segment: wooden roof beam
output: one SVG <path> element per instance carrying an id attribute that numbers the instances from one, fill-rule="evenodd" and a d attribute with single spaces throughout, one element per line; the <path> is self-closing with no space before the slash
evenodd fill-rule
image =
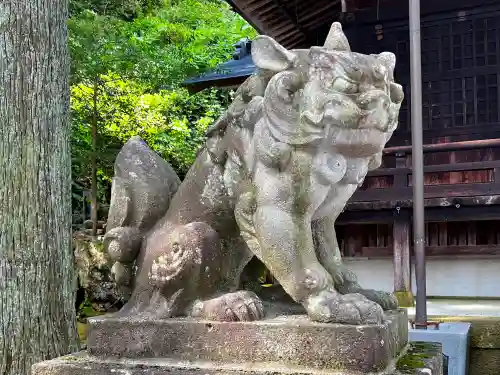
<path id="1" fill-rule="evenodd" d="M 253 4 L 245 5 L 244 10 L 248 12 L 253 12 L 265 7 L 268 7 L 265 11 L 271 10 L 276 8 L 280 8 L 275 3 L 273 8 L 273 4 L 269 4 L 268 2 L 264 1 L 257 1 Z"/>
<path id="2" fill-rule="evenodd" d="M 319 17 L 318 17 L 314 19 L 309 22 L 305 23 L 302 24 L 304 28 L 306 28 L 309 30 L 313 30 L 323 26 L 328 23 L 333 23 L 333 22 L 338 20 L 338 14 L 340 13 L 332 9 L 331 11 L 327 11 L 325 16 Z"/>
<path id="3" fill-rule="evenodd" d="M 250 20 L 248 15 L 240 5 L 235 2 L 238 0 L 226 0 L 235 12 L 238 14 L 243 18 L 255 29 L 260 33 L 263 33 L 264 31 L 261 23 L 256 23 L 251 18 Z"/>
<path id="4" fill-rule="evenodd" d="M 273 29 L 276 27 L 281 27 L 285 25 L 292 25 L 295 27 L 285 16 L 281 16 L 277 17 L 275 14 L 271 13 L 269 15 L 265 16 L 259 15 L 259 20 L 266 23 L 267 29 Z"/>
<path id="5" fill-rule="evenodd" d="M 288 25 L 283 25 L 274 30 L 273 29 L 273 33 L 274 37 L 278 39 L 283 35 L 289 32 L 296 27 L 292 24 L 286 24 Z"/>
<path id="6" fill-rule="evenodd" d="M 334 8 L 335 5 L 339 5 L 340 1 L 337 0 L 327 4 L 300 18 L 299 21 L 303 25 L 304 21 L 309 20 L 326 11 L 326 10 Z"/>
<path id="7" fill-rule="evenodd" d="M 282 11 L 296 27 L 299 32 L 303 35 L 306 41 L 312 41 L 312 37 L 308 34 L 306 30 L 305 31 L 299 22 L 298 23 L 297 17 L 293 17 L 293 16 L 289 11 L 287 7 L 285 6 L 281 0 L 272 0 L 275 5 L 279 7 Z"/>
<path id="8" fill-rule="evenodd" d="M 299 46 L 303 46 L 307 43 L 307 39 L 300 33 L 296 32 L 296 33 L 291 34 L 282 39 L 279 40 L 280 45 L 281 44 L 288 49 L 295 48 L 293 47 Z"/>

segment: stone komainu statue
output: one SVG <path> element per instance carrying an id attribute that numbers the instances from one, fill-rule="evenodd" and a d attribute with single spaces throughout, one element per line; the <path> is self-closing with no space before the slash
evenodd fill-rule
<path id="1" fill-rule="evenodd" d="M 391 53 L 367 55 L 352 52 L 339 23 L 334 23 L 323 47 L 289 51 L 269 37 L 260 36 L 252 43 L 252 54 L 257 70 L 237 91 L 236 98 L 227 111 L 209 130 L 206 144 L 182 183 L 167 163 L 149 149 L 140 138 L 133 138 L 124 146 L 117 159 L 105 245 L 114 264 L 113 269 L 117 283 L 131 291 L 130 299 L 118 314 L 125 315 L 140 315 L 158 318 L 189 316 L 215 320 L 255 320 L 264 317 L 262 301 L 251 291 L 239 290 L 241 272 L 252 257 L 257 256 L 272 273 L 290 297 L 303 306 L 312 320 L 352 324 L 377 323 L 383 319 L 383 309 L 397 308 L 397 302 L 391 294 L 361 288 L 352 273 L 343 265 L 335 233 L 334 222 L 369 170 L 380 167 L 383 148 L 397 126 L 399 108 L 403 98 L 402 87 L 394 82 L 395 56 Z"/>

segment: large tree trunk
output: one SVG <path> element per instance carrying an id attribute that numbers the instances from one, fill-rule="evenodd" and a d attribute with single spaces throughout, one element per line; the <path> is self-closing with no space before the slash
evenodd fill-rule
<path id="1" fill-rule="evenodd" d="M 0 375 L 28 375 L 33 363 L 73 351 L 78 347 L 74 302 L 75 292 L 74 266 L 71 244 L 71 200 L 70 189 L 71 175 L 68 114 L 69 106 L 69 58 L 67 48 L 67 0 L 0 0 Z"/>

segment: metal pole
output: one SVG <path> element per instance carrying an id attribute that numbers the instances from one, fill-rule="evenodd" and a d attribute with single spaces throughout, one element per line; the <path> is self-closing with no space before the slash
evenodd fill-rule
<path id="1" fill-rule="evenodd" d="M 425 235 L 424 212 L 424 188 L 423 155 L 422 116 L 422 87 L 421 64 L 420 7 L 420 0 L 409 0 L 410 57 L 411 93 L 411 124 L 412 146 L 412 175 L 413 197 L 413 231 L 414 247 L 416 262 L 416 280 L 417 286 L 416 309 L 416 327 L 425 329 L 427 322 L 426 297 Z"/>

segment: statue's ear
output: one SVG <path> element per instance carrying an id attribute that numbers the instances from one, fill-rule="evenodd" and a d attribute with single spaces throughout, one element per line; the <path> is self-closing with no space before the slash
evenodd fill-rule
<path id="1" fill-rule="evenodd" d="M 267 36 L 262 36 L 262 35 L 253 40 L 251 49 L 252 53 L 252 57 L 255 65 L 259 68 L 276 72 L 280 72 L 293 66 L 293 64 L 297 57 L 295 53 L 289 51 L 273 39 Z"/>
<path id="2" fill-rule="evenodd" d="M 377 60 L 382 66 L 383 66 L 387 69 L 388 75 L 389 80 L 392 81 L 394 80 L 394 71 L 396 63 L 396 57 L 393 53 L 389 52 L 383 52 L 375 56 Z"/>
<path id="3" fill-rule="evenodd" d="M 394 53 L 388 52 L 383 52 L 377 55 L 377 60 L 383 65 L 390 71 L 394 71 L 396 63 L 396 57 Z"/>

